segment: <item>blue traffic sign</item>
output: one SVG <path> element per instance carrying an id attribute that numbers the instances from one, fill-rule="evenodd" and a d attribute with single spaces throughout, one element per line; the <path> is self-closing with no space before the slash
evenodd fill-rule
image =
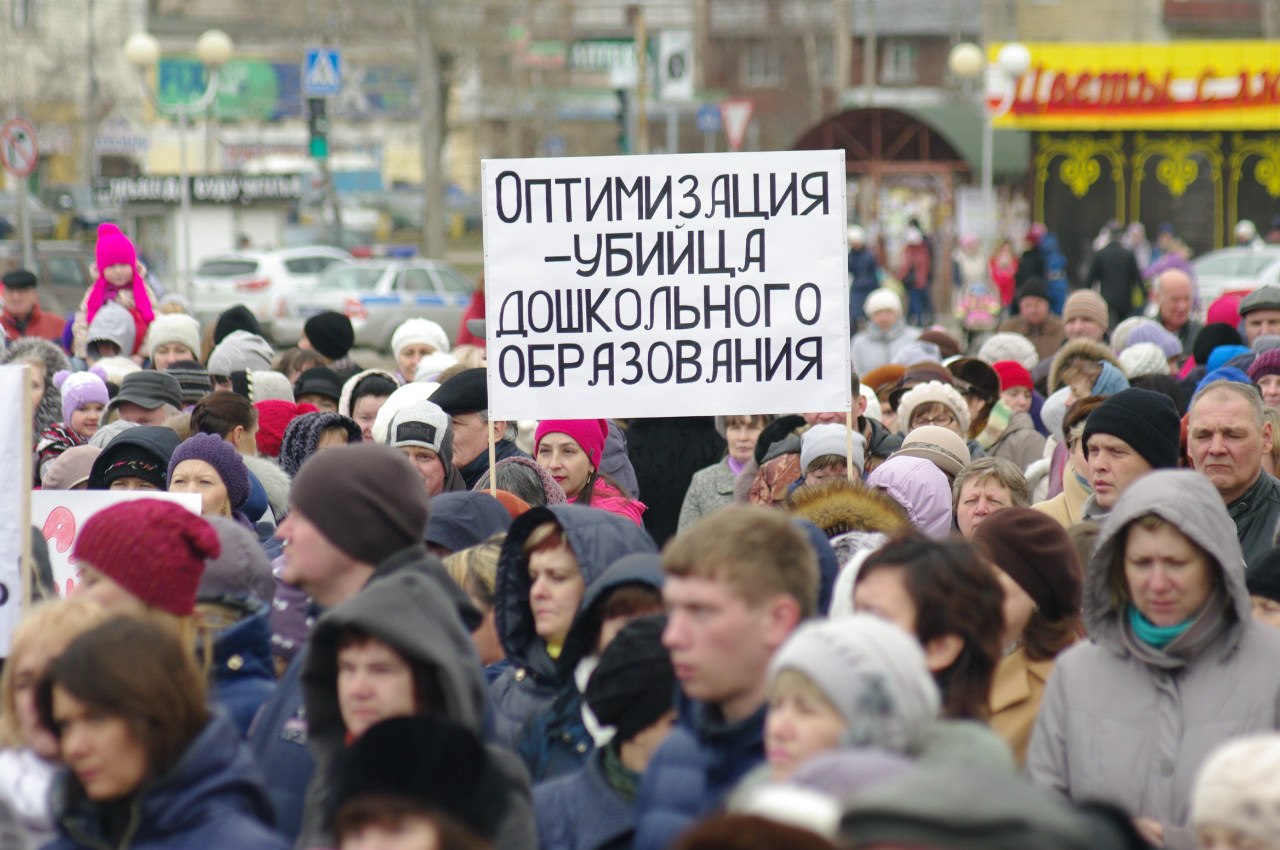
<path id="1" fill-rule="evenodd" d="M 722 125 L 719 106 L 711 104 L 702 104 L 698 108 L 696 116 L 696 124 L 699 131 L 703 133 L 716 133 L 720 132 Z"/>
<path id="2" fill-rule="evenodd" d="M 341 55 L 338 49 L 314 48 L 307 50 L 303 73 L 303 92 L 305 96 L 324 96 L 338 94 L 341 90 Z"/>

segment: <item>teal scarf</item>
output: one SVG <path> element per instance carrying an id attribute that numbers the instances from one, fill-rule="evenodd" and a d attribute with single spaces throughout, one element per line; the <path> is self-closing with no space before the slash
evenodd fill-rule
<path id="1" fill-rule="evenodd" d="M 1145 643 L 1157 649 L 1162 650 L 1189 629 L 1197 618 L 1193 617 L 1179 624 L 1171 626 L 1157 626 L 1150 621 L 1134 606 L 1130 604 L 1128 608 L 1129 623 L 1135 636 Z"/>

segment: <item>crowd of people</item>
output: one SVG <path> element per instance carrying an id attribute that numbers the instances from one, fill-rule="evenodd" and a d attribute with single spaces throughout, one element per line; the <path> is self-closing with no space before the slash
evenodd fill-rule
<path id="1" fill-rule="evenodd" d="M 477 850 L 700 850 L 704 848 L 1280 848 L 1280 548 L 1280 290 L 1269 286 L 1198 307 L 1192 274 L 1173 263 L 1152 280 L 1150 318 L 1112 297 L 1105 280 L 1069 291 L 1053 257 L 1033 271 L 1006 246 L 972 272 L 1010 294 L 989 333 L 967 340 L 929 322 L 930 300 L 884 285 L 852 232 L 849 276 L 863 328 L 852 338 L 851 409 L 732 416 L 518 422 L 490 418 L 483 345 L 454 346 L 439 324 L 410 318 L 392 336 L 394 369 L 365 369 L 352 360 L 352 322 L 339 312 L 312 316 L 297 347 L 276 352 L 250 312 L 234 307 L 203 328 L 178 299 L 155 297 L 124 234 L 108 225 L 98 235 L 98 279 L 69 326 L 38 320 L 39 281 L 24 271 L 4 276 L 5 363 L 25 364 L 31 377 L 33 488 L 132 492 L 93 513 L 73 541 L 74 591 L 59 597 L 40 530 L 34 529 L 32 592 L 0 677 L 0 847 Z M 908 250 L 900 279 L 929 280 L 928 250 Z M 199 513 L 146 492 L 198 494 Z"/>

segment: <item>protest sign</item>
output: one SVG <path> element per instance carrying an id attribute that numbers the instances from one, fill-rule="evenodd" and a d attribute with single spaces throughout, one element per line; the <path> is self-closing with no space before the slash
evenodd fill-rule
<path id="1" fill-rule="evenodd" d="M 32 412 L 29 382 L 29 366 L 21 365 L 0 366 L 0 657 L 7 657 L 11 632 L 19 619 L 22 590 L 23 561 L 29 557 L 31 537 L 27 498 L 32 478 Z"/>
<path id="2" fill-rule="evenodd" d="M 629 417 L 768 413 L 849 409 L 850 373 L 844 154 L 840 150 L 766 153 L 497 160 L 482 164 L 489 414 L 497 419 Z"/>
<path id="3" fill-rule="evenodd" d="M 31 492 L 32 517 L 46 541 L 54 579 L 59 595 L 69 596 L 81 579 L 82 567 L 71 555 L 74 543 L 85 522 L 94 514 L 108 507 L 125 501 L 143 498 L 164 500 L 176 503 L 196 513 L 200 513 L 202 502 L 200 494 L 184 493 L 180 494 L 151 491 L 70 491 L 40 490 Z M 138 534 L 145 530 L 135 529 Z"/>

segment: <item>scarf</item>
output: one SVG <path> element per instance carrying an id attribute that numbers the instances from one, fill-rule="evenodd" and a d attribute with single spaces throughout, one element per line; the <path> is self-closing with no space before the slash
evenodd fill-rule
<path id="1" fill-rule="evenodd" d="M 1230 626 L 1233 620 L 1229 612 L 1229 600 L 1224 602 L 1223 589 L 1217 588 L 1211 595 L 1200 611 L 1188 621 L 1174 627 L 1165 627 L 1179 630 L 1178 634 L 1173 635 L 1163 647 L 1145 640 L 1134 626 L 1133 616 L 1126 610 L 1121 617 L 1121 633 L 1125 646 L 1140 660 L 1152 666 L 1163 669 L 1178 669 L 1183 667 Z M 1151 629 L 1158 630 L 1162 629 L 1153 625 Z M 1150 632 L 1152 636 L 1159 637 L 1155 632 Z"/>
<path id="2" fill-rule="evenodd" d="M 100 272 L 90 291 L 86 307 L 86 321 L 91 323 L 103 305 L 109 300 L 116 300 L 118 295 L 127 287 L 115 287 L 108 283 Z M 132 285 L 134 307 L 129 311 L 137 314 L 145 324 L 150 324 L 154 319 L 154 313 L 142 278 L 135 268 Z"/>
<path id="3" fill-rule="evenodd" d="M 637 795 L 641 775 L 629 769 L 622 763 L 616 742 L 610 742 L 603 750 L 602 764 L 604 777 L 609 786 L 628 803 L 633 803 Z"/>
<path id="4" fill-rule="evenodd" d="M 737 461 L 731 456 L 726 456 L 726 462 L 729 470 L 735 479 L 740 476 L 745 466 L 745 462 Z"/>
<path id="5" fill-rule="evenodd" d="M 1138 639 L 1158 649 L 1162 650 L 1188 630 L 1195 621 L 1195 617 L 1190 618 L 1178 624 L 1170 626 L 1159 626 L 1153 623 L 1134 606 L 1130 603 L 1127 607 L 1130 628 Z"/>
<path id="6" fill-rule="evenodd" d="M 975 438 L 984 449 L 989 449 L 997 443 L 1003 436 L 1014 413 L 1003 401 L 998 401 L 991 409 L 985 429 Z"/>

